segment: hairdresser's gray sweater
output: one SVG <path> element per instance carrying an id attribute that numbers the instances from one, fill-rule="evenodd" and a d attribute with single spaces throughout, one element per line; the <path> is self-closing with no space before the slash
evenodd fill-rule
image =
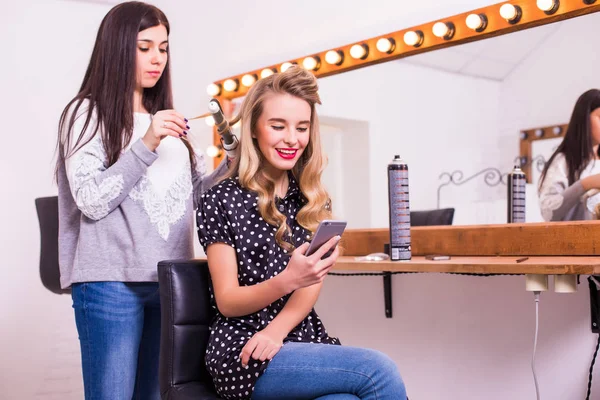
<path id="1" fill-rule="evenodd" d="M 68 288 L 72 283 L 98 281 L 144 282 L 157 282 L 157 262 L 167 259 L 187 259 L 193 257 L 193 233 L 194 210 L 201 193 L 213 185 L 217 177 L 225 172 L 227 164 L 223 163 L 210 175 L 205 177 L 205 162 L 200 152 L 196 153 L 197 168 L 192 170 L 187 149 L 181 141 L 172 137 L 164 138 L 155 152 L 150 151 L 141 140 L 151 122 L 151 115 L 136 113 L 132 141 L 115 164 L 107 168 L 106 156 L 99 134 L 60 165 L 58 178 L 59 200 L 59 258 L 62 288 Z M 81 131 L 87 110 L 82 109 L 73 129 L 76 137 Z M 89 127 L 96 126 L 93 117 Z"/>
<path id="2" fill-rule="evenodd" d="M 549 165 L 546 177 L 539 191 L 539 201 L 542 217 L 547 221 L 571 221 L 596 219 L 600 218 L 595 212 L 596 205 L 600 203 L 600 192 L 596 189 L 586 191 L 581 183 L 581 179 L 600 173 L 600 162 L 597 160 L 592 160 L 580 174 L 580 179 L 571 185 L 568 182 L 568 168 L 564 154 L 559 153 L 554 159 L 551 165 Z"/>

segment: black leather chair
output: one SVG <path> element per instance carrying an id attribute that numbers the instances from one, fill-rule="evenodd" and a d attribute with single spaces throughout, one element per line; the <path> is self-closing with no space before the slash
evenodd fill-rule
<path id="1" fill-rule="evenodd" d="M 411 226 L 421 226 L 444 225 L 452 225 L 455 208 L 445 208 L 443 209 L 439 209 L 419 211 L 411 211 L 410 215 L 411 221 Z"/>
<path id="2" fill-rule="evenodd" d="M 209 335 L 209 327 L 215 313 L 210 304 L 209 288 L 210 279 L 207 261 L 188 260 L 184 261 L 163 261 L 158 264 L 158 274 L 161 308 L 161 329 L 159 381 L 162 400 L 207 400 L 220 399 L 215 390 L 205 365 L 204 358 Z"/>
<path id="3" fill-rule="evenodd" d="M 35 202 L 40 228 L 41 244 L 39 270 L 42 283 L 47 289 L 56 294 L 71 294 L 71 289 L 61 289 L 60 282 L 60 275 L 58 255 L 58 196 L 35 198 Z"/>

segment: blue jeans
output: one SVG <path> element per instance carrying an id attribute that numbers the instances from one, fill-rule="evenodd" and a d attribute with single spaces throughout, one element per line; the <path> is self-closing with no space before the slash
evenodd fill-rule
<path id="1" fill-rule="evenodd" d="M 85 396 L 85 400 L 129 400 L 134 399 L 149 400 L 160 399 L 158 379 L 158 368 L 160 333 L 160 311 L 158 283 L 89 282 L 73 284 L 72 289 L 73 306 L 80 343 Z"/>
<path id="2" fill-rule="evenodd" d="M 256 383 L 252 398 L 254 400 L 302 400 L 306 399 L 335 400 L 363 399 L 368 400 L 406 400 L 406 391 L 402 379 L 394 362 L 387 355 L 374 350 L 345 346 L 288 342 L 280 350 L 271 361 L 263 374 Z"/>

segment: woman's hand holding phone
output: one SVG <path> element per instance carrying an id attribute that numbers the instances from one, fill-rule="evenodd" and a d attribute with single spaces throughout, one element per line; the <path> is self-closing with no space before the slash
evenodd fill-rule
<path id="1" fill-rule="evenodd" d="M 294 250 L 285 270 L 281 274 L 286 274 L 286 278 L 289 280 L 292 291 L 322 282 L 328 272 L 335 263 L 339 255 L 339 247 L 335 245 L 340 241 L 340 236 L 335 236 L 324 244 L 310 256 L 305 255 L 309 245 L 308 241 Z M 329 257 L 321 259 L 334 245 L 335 248 Z"/>

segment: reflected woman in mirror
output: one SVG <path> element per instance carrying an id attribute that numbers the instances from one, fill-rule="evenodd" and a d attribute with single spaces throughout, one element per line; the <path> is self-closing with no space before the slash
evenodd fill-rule
<path id="1" fill-rule="evenodd" d="M 600 90 L 592 89 L 582 94 L 575 104 L 565 137 L 547 163 L 541 175 L 538 189 L 542 216 L 547 221 L 566 221 L 595 219 L 596 206 L 600 201 L 600 155 L 599 151 L 600 137 Z"/>
<path id="2" fill-rule="evenodd" d="M 313 254 L 307 256 L 308 241 L 322 219 L 331 219 L 330 199 L 320 179 L 327 160 L 322 151 L 316 105 L 320 103 L 316 78 L 302 67 L 292 67 L 286 71 L 260 80 L 251 87 L 241 107 L 240 114 L 242 126 L 239 150 L 229 170 L 228 177 L 206 192 L 200 204 L 198 216 L 199 238 L 206 252 L 212 281 L 211 298 L 217 314 L 212 323 L 206 355 L 206 364 L 219 395 L 225 399 L 322 400 L 379 399 L 406 400 L 405 388 L 395 363 L 383 353 L 373 350 L 341 345 L 338 339 L 329 335 L 314 308 L 325 277 L 339 255 L 338 245 L 330 256 L 322 257 L 339 241 L 339 236 L 328 241 Z"/>

